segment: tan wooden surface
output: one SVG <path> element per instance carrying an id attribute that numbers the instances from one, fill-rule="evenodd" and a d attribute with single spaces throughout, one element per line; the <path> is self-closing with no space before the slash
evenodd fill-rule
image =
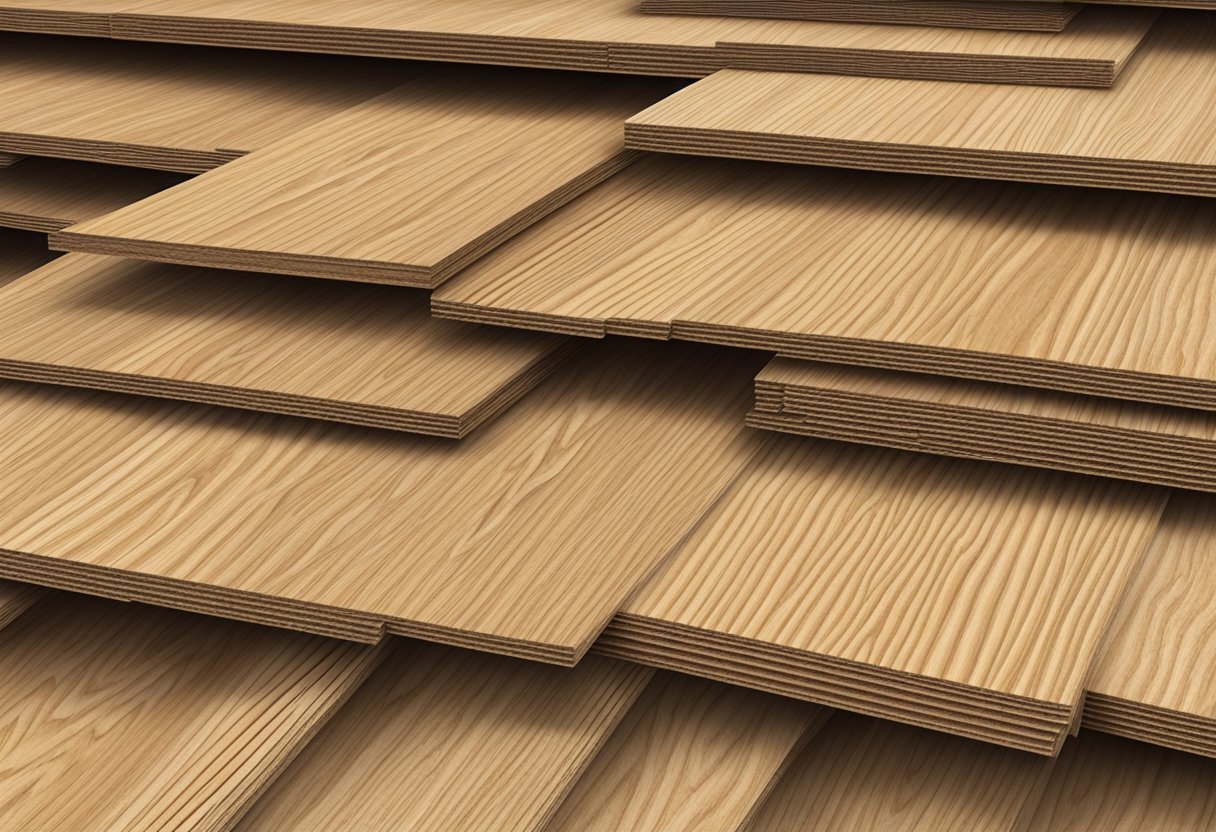
<path id="1" fill-rule="evenodd" d="M 53 159 L 28 159 L 22 163 L 0 171 L 0 226 L 48 233 L 116 210 L 181 182 L 183 177 L 174 173 Z"/>
<path id="2" fill-rule="evenodd" d="M 844 440 L 930 453 L 1015 463 L 1191 489 L 1216 491 L 1216 413 L 1080 395 L 1020 386 L 870 368 L 776 358 L 756 379 L 757 404 L 747 419 L 751 426 L 801 435 Z"/>
<path id="3" fill-rule="evenodd" d="M 460 438 L 510 406 L 560 364 L 567 352 L 560 337 L 487 328 L 430 318 L 424 292 L 160 264 L 91 255 L 68 255 L 0 289 L 0 376 L 192 400 Z"/>
<path id="4" fill-rule="evenodd" d="M 1216 621 L 1211 598 L 1216 590 L 1216 504 L 1210 496 L 1175 492 L 1143 564 L 1107 636 L 1105 648 L 1088 682 L 1087 725 L 1122 735 L 1216 757 L 1216 651 L 1212 636 Z"/>
<path id="5" fill-rule="evenodd" d="M 642 0 L 640 10 L 654 14 L 687 14 L 888 24 L 899 24 L 989 29 L 1058 32 L 1069 22 L 1079 9 L 1076 5 L 1057 2 L 1018 2 L 1014 0 L 985 0 L 979 3 L 972 0 L 852 0 Z"/>
<path id="6" fill-rule="evenodd" d="M 645 15 L 634 0 L 499 0 L 490 15 L 481 0 L 370 0 L 356 4 L 317 0 L 107 0 L 100 4 L 71 0 L 12 0 L 0 6 L 0 27 L 53 31 L 102 25 L 96 18 L 111 15 L 104 26 L 117 38 L 565 68 L 692 76 L 750 62 L 790 69 L 958 77 L 1108 85 L 1152 23 L 1152 13 L 1134 9 L 1086 9 L 1064 33 L 999 32 L 845 23 Z"/>
<path id="7" fill-rule="evenodd" d="M 6 828 L 49 830 L 225 830 L 366 676 L 377 660 L 379 649 L 187 614 L 60 594 L 0 631 L 0 760 L 0 798 Z"/>
<path id="8" fill-rule="evenodd" d="M 644 689 L 652 673 L 638 666 L 592 657 L 573 670 L 434 646 L 402 643 L 236 827 L 239 832 L 339 829 L 369 832 L 539 829 Z"/>
<path id="9" fill-rule="evenodd" d="M 1205 139 L 1216 130 L 1216 53 L 1208 48 L 1216 36 L 1216 21 L 1206 14 L 1172 13 L 1155 28 L 1112 90 L 1040 89 L 1016 86 L 897 80 L 876 81 L 842 77 L 727 71 L 701 81 L 630 119 L 626 129 L 627 145 L 636 148 L 842 166 L 1159 191 L 1216 196 L 1216 149 Z"/>
<path id="10" fill-rule="evenodd" d="M 644 332 L 654 337 L 682 337 L 778 351 L 795 357 L 879 366 L 1216 409 L 1216 347 L 1207 325 L 1216 315 L 1216 203 L 1204 200 L 1101 191 L 799 168 L 756 163 L 665 157 L 643 160 L 488 256 L 435 293 L 433 307 L 440 316 L 597 336 L 609 332 Z"/>
<path id="11" fill-rule="evenodd" d="M 1076 717 L 1088 672 L 1107 627 L 1152 536 L 1167 496 L 1164 491 L 1114 481 L 776 436 L 670 561 L 621 611 L 605 635 L 607 653 L 663 666 L 699 671 L 837 706 L 1052 754 Z"/>
<path id="12" fill-rule="evenodd" d="M 838 711 L 811 741 L 762 807 L 747 832 L 938 832 L 946 829 L 972 832 L 1012 832 L 1034 808 L 1054 762 L 1020 752 Z"/>
<path id="13" fill-rule="evenodd" d="M 50 596 L 50 592 L 39 587 L 27 584 L 22 584 L 5 581 L 0 583 L 0 627 L 6 626 L 39 602 Z"/>
<path id="14" fill-rule="evenodd" d="M 54 238 L 54 247 L 201 265 L 433 287 L 493 247 L 628 164 L 638 155 L 623 148 L 620 125 L 626 118 L 675 89 L 670 81 L 474 68 L 442 67 L 428 70 L 400 88 L 316 124 L 167 193 L 75 227 Z"/>
<path id="15" fill-rule="evenodd" d="M 0 430 L 7 438 L 0 453 L 5 474 L 0 480 L 0 574 L 53 584 L 368 641 L 382 630 L 573 664 L 632 590 L 645 579 L 747 462 L 756 439 L 741 424 L 759 357 L 731 351 L 625 342 L 573 361 L 492 424 L 460 443 L 252 413 L 14 383 L 4 388 Z"/>
<path id="16" fill-rule="evenodd" d="M 24 34 L 0 36 L 0 150 L 191 172 L 204 171 L 395 87 L 415 72 L 411 65 L 345 58 L 259 53 L 149 44 L 142 45 L 90 39 L 68 40 Z"/>
<path id="17" fill-rule="evenodd" d="M 795 753 L 814 736 L 831 712 L 818 707 L 677 674 L 658 674 L 561 805 L 545 832 L 679 832 L 683 830 L 738 830 L 746 827 L 752 814 L 786 768 Z"/>
<path id="18" fill-rule="evenodd" d="M 1142 832 L 1150 829 L 1156 832 L 1190 832 L 1211 829 L 1216 823 L 1216 761 L 1090 732 L 1084 732 L 1065 749 L 1034 813 L 1025 828 L 1037 832 Z"/>

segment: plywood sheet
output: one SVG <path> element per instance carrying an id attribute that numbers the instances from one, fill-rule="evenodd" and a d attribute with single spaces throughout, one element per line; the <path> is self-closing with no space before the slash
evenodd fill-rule
<path id="1" fill-rule="evenodd" d="M 706 511 L 755 450 L 754 437 L 742 425 L 758 357 L 729 351 L 622 342 L 569 362 L 517 406 L 461 443 L 230 410 L 16 383 L 4 387 L 0 429 L 9 439 L 0 450 L 0 574 L 32 581 L 356 639 L 377 640 L 382 630 L 568 664 L 580 657 L 614 612 Z"/>
<path id="2" fill-rule="evenodd" d="M 1046 832 L 1136 832 L 1147 829 L 1174 832 L 1211 829 L 1216 822 L 1216 761 L 1090 732 L 1084 732 L 1066 748 L 1026 829 Z"/>
<path id="3" fill-rule="evenodd" d="M 1087 9 L 1063 33 L 995 32 L 839 23 L 645 15 L 634 0 L 504 0 L 488 15 L 481 0 L 372 0 L 356 4 L 314 0 L 129 0 L 102 4 L 111 36 L 118 38 L 273 49 L 665 75 L 700 76 L 726 66 L 760 66 L 796 70 L 1037 83 L 1071 83 L 1108 86 L 1151 25 L 1154 13 L 1135 9 Z M 0 26 L 8 15 L 18 28 L 81 26 L 81 0 L 26 1 L 0 6 Z"/>
<path id="4" fill-rule="evenodd" d="M 0 376 L 180 399 L 459 438 L 503 412 L 548 375 L 570 351 L 561 337 L 488 328 L 430 318 L 425 293 L 377 286 L 357 285 L 168 265 L 92 255 L 68 255 L 0 289 Z"/>
<path id="5" fill-rule="evenodd" d="M 706 160 L 654 158 L 640 162 L 482 260 L 436 293 L 432 307 L 439 316 L 596 336 L 612 332 L 693 339 L 776 351 L 794 357 L 971 378 L 1216 410 L 1216 349 L 1208 325 L 1216 314 L 1216 203 L 1200 199 Z"/>
<path id="6" fill-rule="evenodd" d="M 1177 11 L 1157 25 L 1116 87 L 1107 93 L 1076 89 L 1041 90 L 1008 86 L 886 80 L 878 82 L 836 77 L 727 71 L 697 83 L 632 118 L 625 127 L 628 146 L 643 149 L 874 169 L 1216 196 L 1216 149 L 1205 139 L 1216 130 L 1216 52 L 1209 48 L 1216 36 L 1216 18 Z"/>
<path id="7" fill-rule="evenodd" d="M 0 627 L 6 626 L 24 613 L 33 606 L 51 594 L 47 590 L 32 585 L 3 581 L 0 585 Z"/>
<path id="8" fill-rule="evenodd" d="M 852 0 L 642 0 L 641 11 L 656 14 L 686 14 L 891 24 L 1055 32 L 1062 30 L 1077 12 L 1079 6 L 1057 2 L 1023 2 L 1000 0 Z"/>
<path id="9" fill-rule="evenodd" d="M 37 233 L 0 227 L 0 288 L 54 260 L 55 254 L 47 249 L 45 236 Z"/>
<path id="10" fill-rule="evenodd" d="M 759 810 L 749 832 L 933 832 L 940 830 L 969 830 L 973 832 L 1012 832 L 1033 811 L 1054 762 L 1016 751 L 838 711 L 813 739 Z"/>
<path id="11" fill-rule="evenodd" d="M 506 239 L 627 165 L 639 155 L 622 147 L 621 122 L 675 88 L 671 81 L 454 67 L 433 69 L 400 88 L 334 116 L 178 188 L 102 218 L 83 223 L 54 238 L 56 248 L 212 266 L 429 287 L 433 287 Z"/>
<path id="12" fill-rule="evenodd" d="M 29 35 L 0 36 L 0 151 L 189 172 L 205 171 L 401 84 L 414 72 L 409 65 L 332 57 L 266 54 L 147 44 L 120 44 L 105 40 L 67 40 Z"/>
<path id="13" fill-rule="evenodd" d="M 0 168 L 10 167 L 25 158 L 17 154 L 0 152 Z"/>
<path id="14" fill-rule="evenodd" d="M 1164 491 L 1113 481 L 776 436 L 655 578 L 622 609 L 597 646 L 608 654 L 766 689 L 830 705 L 1048 754 L 1057 752 L 1081 705 L 1084 682 L 1107 627 L 1156 527 L 1166 497 Z"/>
<path id="15" fill-rule="evenodd" d="M 1107 637 L 1106 647 L 1089 680 L 1085 717 L 1089 727 L 1216 758 L 1216 651 L 1211 634 L 1216 625 L 1216 614 L 1210 602 L 1216 589 L 1216 502 L 1209 496 L 1178 492 L 1173 495 L 1142 567 L 1132 585 Z"/>
<path id="16" fill-rule="evenodd" d="M 1013 463 L 1216 492 L 1216 413 L 962 379 L 779 358 L 770 363 L 756 380 L 756 405 L 748 419 L 751 426 L 808 436 L 850 441 L 960 457 Z"/>
<path id="17" fill-rule="evenodd" d="M 682 675 L 660 674 L 655 678 L 545 828 L 546 832 L 669 832 L 704 829 L 737 830 L 746 828 L 754 811 L 776 782 L 798 750 L 813 737 L 832 712 L 826 709 Z"/>
<path id="18" fill-rule="evenodd" d="M 286 765 L 375 665 L 378 648 L 133 605 L 125 605 L 62 594 L 0 631 L 0 721 L 5 727 L 1 748 L 0 791 L 6 825 L 14 829 L 131 830 L 221 830 L 229 828 L 263 787 Z"/>
<path id="19" fill-rule="evenodd" d="M 174 173 L 52 159 L 29 159 L 22 164 L 0 171 L 0 226 L 49 233 L 81 221 L 108 213 L 181 182 L 183 177 Z"/>
<path id="20" fill-rule="evenodd" d="M 523 830 L 540 828 L 646 686 L 650 670 L 592 656 L 573 671 L 433 646 L 403 643 L 235 828 L 240 832 L 275 832 L 286 829 L 418 830 Z"/>

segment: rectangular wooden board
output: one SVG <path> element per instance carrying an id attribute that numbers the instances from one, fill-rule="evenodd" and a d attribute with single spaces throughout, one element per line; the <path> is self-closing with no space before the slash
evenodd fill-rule
<path id="1" fill-rule="evenodd" d="M 91 255 L 68 255 L 0 288 L 0 377 L 46 382 L 231 406 L 455 438 L 463 437 L 509 408 L 557 367 L 571 351 L 560 336 L 495 329 L 431 318 L 425 292 L 178 266 Z"/>
<path id="2" fill-rule="evenodd" d="M 375 667 L 380 649 L 148 607 L 77 597 L 64 592 L 42 604 L 0 632 L 0 719 L 6 727 L 0 785 L 6 826 L 13 829 L 66 829 L 89 832 L 183 829 L 220 832 L 231 825 Z"/>
<path id="3" fill-rule="evenodd" d="M 747 418 L 751 426 L 789 433 L 959 457 L 1013 463 L 1183 488 L 1216 492 L 1216 413 L 948 377 L 776 358 L 756 379 L 756 405 Z"/>
<path id="4" fill-rule="evenodd" d="M 1216 20 L 1210 15 L 1174 11 L 1157 25 L 1112 91 L 1100 91 L 899 80 L 878 81 L 826 76 L 726 71 L 687 88 L 629 120 L 626 126 L 626 145 L 639 149 L 870 169 L 1216 196 L 1216 148 L 1207 139 L 1216 129 Z"/>
<path id="5" fill-rule="evenodd" d="M 628 596 L 646 579 L 728 485 L 757 447 L 743 424 L 751 379 L 760 368 L 758 356 L 701 347 L 649 346 L 625 340 L 568 363 L 506 414 L 461 443 L 307 420 L 14 382 L 1 387 L 0 430 L 9 440 L 0 448 L 0 574 L 40 584 L 194 610 L 357 640 L 376 641 L 383 631 L 572 665 Z"/>
<path id="6" fill-rule="evenodd" d="M 696 340 L 767 350 L 793 357 L 1017 384 L 1116 398 L 1216 410 L 1216 344 L 1209 332 L 1216 310 L 1216 204 L 1204 199 L 785 166 L 766 163 L 663 157 L 643 160 L 503 246 L 436 291 L 431 307 L 439 316 L 597 337 L 613 333 Z"/>
<path id="7" fill-rule="evenodd" d="M 573 670 L 429 645 L 403 643 L 395 651 L 237 825 L 236 832 L 278 832 L 289 829 L 408 830 L 415 832 L 540 829 L 644 690 L 652 672 L 637 666 L 591 656 Z"/>
<path id="8" fill-rule="evenodd" d="M 426 287 L 434 287 L 495 246 L 629 164 L 640 154 L 624 150 L 620 124 L 629 116 L 674 89 L 673 81 L 441 66 L 418 72 L 418 77 L 399 88 L 304 129 L 169 192 L 77 226 L 52 238 L 55 248 L 209 266 Z"/>

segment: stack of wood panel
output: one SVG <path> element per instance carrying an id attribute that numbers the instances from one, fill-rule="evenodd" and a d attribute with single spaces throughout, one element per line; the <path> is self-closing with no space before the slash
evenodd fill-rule
<path id="1" fill-rule="evenodd" d="M 1200 13 L 1003 0 L 507 0 L 291 0 L 0 0 L 0 576 L 0 828 L 43 830 L 453 830 L 839 832 L 1210 829 L 1216 822 L 1215 496 L 1216 432 L 1216 205 L 1211 200 L 1214 22 Z"/>

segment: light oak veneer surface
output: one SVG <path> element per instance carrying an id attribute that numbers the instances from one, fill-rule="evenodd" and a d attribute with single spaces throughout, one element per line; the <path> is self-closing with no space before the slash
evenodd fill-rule
<path id="1" fill-rule="evenodd" d="M 424 292 L 169 265 L 90 255 L 68 255 L 0 289 L 0 376 L 227 405 L 460 438 L 507 408 L 550 373 L 567 353 L 560 337 L 487 328 L 430 318 Z"/>
<path id="2" fill-rule="evenodd" d="M 652 672 L 633 665 L 592 656 L 573 670 L 429 645 L 401 644 L 236 827 L 237 832 L 278 832 L 282 830 L 357 830 L 361 832 L 476 830 L 533 830 L 542 828 L 565 794 L 645 688 Z"/>
<path id="3" fill-rule="evenodd" d="M 50 830 L 226 830 L 374 667 L 379 649 L 188 614 L 61 594 L 0 631 L 0 808 L 6 828 Z"/>
<path id="4" fill-rule="evenodd" d="M 579 658 L 615 611 L 699 519 L 755 451 L 755 438 L 743 426 L 749 382 L 759 368 L 758 357 L 729 351 L 624 342 L 570 363 L 491 425 L 461 443 L 296 419 L 18 383 L 4 387 L 0 431 L 9 439 L 0 450 L 0 573 L 45 584 L 181 607 L 374 642 L 385 627 L 397 633 L 568 664 Z"/>
<path id="5" fill-rule="evenodd" d="M 563 803 L 545 832 L 674 832 L 698 830 L 737 830 L 746 828 L 750 817 L 786 768 L 795 753 L 812 738 L 832 712 L 827 709 L 686 676 L 666 673 L 657 675 Z"/>
<path id="6" fill-rule="evenodd" d="M 621 122 L 675 88 L 670 81 L 450 67 L 428 70 L 400 88 L 320 122 L 171 191 L 75 227 L 54 238 L 54 247 L 192 264 L 430 287 L 439 283 L 493 247 L 627 165 L 638 155 L 622 147 Z"/>
<path id="7" fill-rule="evenodd" d="M 694 339 L 778 351 L 790 356 L 958 376 L 1216 410 L 1216 343 L 1208 336 L 1216 313 L 1216 203 L 1201 199 L 817 169 L 703 159 L 645 159 L 505 245 L 438 290 L 432 307 L 439 316 L 595 336 L 613 332 Z"/>

